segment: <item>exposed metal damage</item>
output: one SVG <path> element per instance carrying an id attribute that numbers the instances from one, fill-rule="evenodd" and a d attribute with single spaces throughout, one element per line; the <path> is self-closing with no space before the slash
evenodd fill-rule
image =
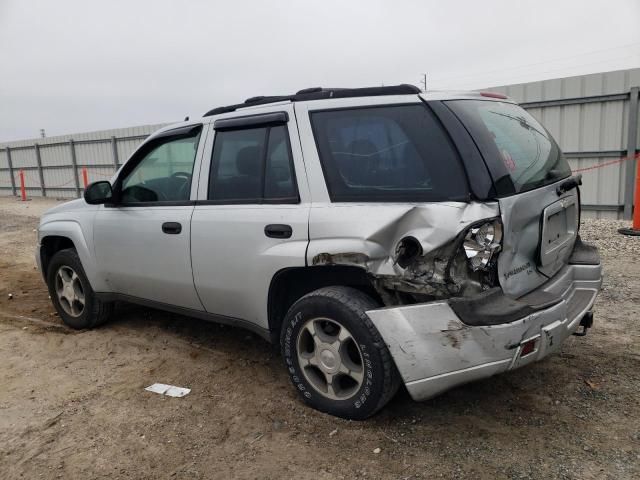
<path id="1" fill-rule="evenodd" d="M 576 331 L 581 323 L 581 319 L 590 312 L 601 284 L 601 265 L 567 265 L 560 274 L 545 285 L 543 292 L 558 295 L 559 302 L 546 308 L 527 314 L 512 322 L 493 325 L 470 326 L 462 322 L 448 301 L 443 300 L 419 304 L 396 306 L 371 310 L 367 313 L 387 344 L 410 395 L 418 401 L 430 398 L 456 385 L 483 378 L 539 360 L 560 348 L 563 340 Z M 534 347 L 527 350 L 529 343 Z"/>
<path id="2" fill-rule="evenodd" d="M 387 306 L 403 305 L 459 296 L 474 295 L 497 285 L 496 269 L 487 268 L 488 259 L 482 266 L 483 258 L 477 258 L 479 267 L 474 269 L 467 246 L 469 233 L 476 224 L 489 221 L 499 215 L 497 204 L 450 203 L 448 204 L 420 205 L 397 211 L 398 215 L 388 221 L 365 238 L 363 252 L 322 252 L 312 258 L 312 265 L 345 265 L 363 268 L 369 275 L 376 290 Z M 372 222 L 381 220 L 373 217 Z"/>

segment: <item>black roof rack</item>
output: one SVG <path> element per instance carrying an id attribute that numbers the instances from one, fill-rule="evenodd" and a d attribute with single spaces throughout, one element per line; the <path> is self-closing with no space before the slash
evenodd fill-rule
<path id="1" fill-rule="evenodd" d="M 376 87 L 354 88 L 328 88 L 314 87 L 301 90 L 292 95 L 274 96 L 257 96 L 249 98 L 243 103 L 218 107 L 207 112 L 204 116 L 210 116 L 223 113 L 232 112 L 238 109 L 251 106 L 260 105 L 284 101 L 289 101 L 293 102 L 297 101 L 316 100 L 323 99 L 374 96 L 416 94 L 422 91 L 415 86 L 408 84 L 402 84 L 400 85 Z"/>

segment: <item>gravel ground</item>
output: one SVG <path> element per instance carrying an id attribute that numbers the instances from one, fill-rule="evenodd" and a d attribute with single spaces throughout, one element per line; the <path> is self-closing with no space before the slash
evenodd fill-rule
<path id="1" fill-rule="evenodd" d="M 190 478 L 303 478 L 326 479 L 368 478 L 579 479 L 640 479 L 640 333 L 637 323 L 640 306 L 640 237 L 623 237 L 616 232 L 625 222 L 586 219 L 581 228 L 583 238 L 599 245 L 606 273 L 603 290 L 595 307 L 595 326 L 585 338 L 569 337 L 560 353 L 523 369 L 457 388 L 429 401 L 415 404 L 402 390 L 385 410 L 366 422 L 349 422 L 316 412 L 304 406 L 290 384 L 280 358 L 268 344 L 247 332 L 152 310 L 122 305 L 111 322 L 98 330 L 78 332 L 63 327 L 53 310 L 33 258 L 36 218 L 51 201 L 18 202 L 0 198 L 0 405 L 0 478 Z M 174 399 L 145 392 L 142 388 L 156 382 L 189 386 L 193 391 L 184 398 Z"/>

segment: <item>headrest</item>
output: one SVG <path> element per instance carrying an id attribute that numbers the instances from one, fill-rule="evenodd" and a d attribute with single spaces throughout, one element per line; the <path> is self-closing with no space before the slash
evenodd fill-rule
<path id="1" fill-rule="evenodd" d="M 271 166 L 270 170 L 270 174 L 273 181 L 278 182 L 285 182 L 290 180 L 290 172 L 289 168 L 281 166 Z"/>
<path id="2" fill-rule="evenodd" d="M 239 174 L 250 176 L 257 177 L 261 176 L 261 169 L 260 148 L 257 146 L 247 146 L 238 151 L 236 159 L 236 168 Z"/>
<path id="3" fill-rule="evenodd" d="M 348 150 L 352 155 L 357 156 L 363 156 L 373 158 L 374 156 L 377 160 L 377 155 L 378 150 L 375 144 L 369 140 L 365 139 L 359 139 L 354 141 L 349 144 Z"/>
<path id="4" fill-rule="evenodd" d="M 372 142 L 366 139 L 359 139 L 350 143 L 347 148 L 347 153 L 345 157 L 346 162 L 343 162 L 340 171 L 347 183 L 354 185 L 368 185 L 372 180 L 372 176 L 379 166 L 380 157 L 376 145 Z"/>

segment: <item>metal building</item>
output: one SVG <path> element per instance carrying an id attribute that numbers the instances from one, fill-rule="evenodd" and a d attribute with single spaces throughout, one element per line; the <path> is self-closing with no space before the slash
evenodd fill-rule
<path id="1" fill-rule="evenodd" d="M 583 185 L 581 189 L 581 199 L 586 216 L 592 216 L 631 219 L 635 174 L 640 136 L 638 120 L 638 101 L 640 82 L 640 68 L 631 69 L 497 87 L 487 89 L 505 94 L 517 101 L 542 123 L 549 130 L 560 145 L 572 168 L 583 175 Z"/>
<path id="2" fill-rule="evenodd" d="M 18 141 L 0 144 L 0 195 L 19 195 L 21 170 L 23 173 L 28 196 L 48 196 L 57 198 L 72 197 L 79 197 L 83 189 L 82 170 L 86 169 L 89 182 L 110 178 L 114 172 L 131 154 L 148 135 L 167 124 L 158 124 L 127 128 L 107 130 L 59 136 Z"/>
<path id="3" fill-rule="evenodd" d="M 497 87 L 486 89 L 506 94 L 520 103 L 546 126 L 558 141 L 574 170 L 583 174 L 582 199 L 585 216 L 620 218 L 631 218 L 636 162 L 640 137 L 638 121 L 638 102 L 640 82 L 640 68 Z M 77 134 L 0 144 L 0 195 L 15 195 L 19 188 L 19 171 L 23 170 L 28 194 L 34 196 L 75 197 L 81 195 L 83 182 L 82 171 L 86 169 L 89 182 L 110 177 L 119 164 L 125 161 L 141 141 L 163 125 L 147 125 L 138 127 Z"/>

